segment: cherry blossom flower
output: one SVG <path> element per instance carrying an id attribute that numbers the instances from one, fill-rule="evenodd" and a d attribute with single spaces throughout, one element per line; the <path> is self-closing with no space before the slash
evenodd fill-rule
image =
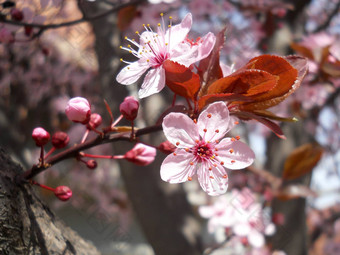
<path id="1" fill-rule="evenodd" d="M 237 236 L 241 238 L 245 238 L 253 248 L 260 248 L 264 246 L 265 242 L 264 235 L 272 235 L 275 231 L 275 226 L 271 221 L 271 217 L 265 217 L 266 214 L 262 208 L 262 205 L 258 202 L 255 194 L 249 188 L 244 188 L 240 191 L 233 188 L 232 192 L 218 198 L 213 205 L 201 206 L 199 208 L 199 212 L 202 217 L 209 219 L 208 224 L 208 231 L 211 233 L 215 233 L 221 227 L 228 229 Z"/>
<path id="2" fill-rule="evenodd" d="M 208 106 L 199 116 L 198 121 L 194 121 L 184 114 L 180 113 L 171 113 L 166 116 L 163 121 L 163 130 L 166 137 L 169 141 L 177 147 L 174 153 L 168 155 L 162 163 L 160 172 L 162 180 L 172 183 L 179 183 L 192 180 L 192 177 L 197 173 L 199 183 L 204 191 L 211 195 L 218 195 L 226 192 L 228 185 L 228 176 L 225 168 L 230 169 L 241 169 L 246 167 L 253 163 L 255 157 L 253 152 L 247 145 L 235 138 L 226 138 L 222 139 L 225 135 L 233 126 L 227 106 L 222 102 L 217 102 Z"/>
<path id="3" fill-rule="evenodd" d="M 189 12 L 184 18 L 180 24 L 173 26 L 171 24 L 172 17 L 170 17 L 170 22 L 169 29 L 165 30 L 164 21 L 162 17 L 162 25 L 158 23 L 157 33 L 153 31 L 149 25 L 143 25 L 146 31 L 141 34 L 137 33 L 140 37 L 140 44 L 126 37 L 126 40 L 139 49 L 136 50 L 130 45 L 121 48 L 128 51 L 140 59 L 132 63 L 122 60 L 129 65 L 122 69 L 116 78 L 118 82 L 124 85 L 129 85 L 135 82 L 146 72 L 147 72 L 140 90 L 139 91 L 139 97 L 143 98 L 159 92 L 165 87 L 165 71 L 163 67 L 163 62 L 168 59 L 188 67 L 195 62 L 207 57 L 210 53 L 215 43 L 216 37 L 211 33 L 206 34 L 197 44 L 191 44 L 186 38 L 192 26 L 192 16 Z"/>

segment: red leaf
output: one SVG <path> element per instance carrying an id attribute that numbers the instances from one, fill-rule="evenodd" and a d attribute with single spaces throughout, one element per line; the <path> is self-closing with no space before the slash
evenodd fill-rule
<path id="1" fill-rule="evenodd" d="M 243 111 L 241 112 L 235 112 L 234 114 L 238 117 L 246 120 L 253 119 L 263 124 L 273 131 L 278 137 L 282 139 L 286 139 L 286 138 L 283 133 L 283 132 L 279 126 L 275 123 L 265 118 L 258 116 L 255 114 L 251 112 L 247 112 Z"/>
<path id="2" fill-rule="evenodd" d="M 266 55 L 262 55 L 252 59 L 246 66 L 250 69 L 257 69 L 265 71 L 271 74 L 279 77 L 277 85 L 275 88 L 257 97 L 254 103 L 246 104 L 241 109 L 247 110 L 262 109 L 266 109 L 275 105 L 282 101 L 286 98 L 293 87 L 295 82 L 298 78 L 298 70 L 293 67 L 287 60 L 283 58 L 278 56 Z"/>
<path id="3" fill-rule="evenodd" d="M 201 110 L 207 105 L 217 101 L 249 101 L 251 100 L 249 97 L 238 94 L 228 93 L 221 93 L 219 94 L 212 94 L 206 95 L 202 97 L 198 100 L 198 106 L 200 112 Z"/>
<path id="4" fill-rule="evenodd" d="M 216 37 L 216 41 L 213 49 L 208 57 L 200 61 L 198 68 L 198 73 L 200 76 L 201 83 L 204 84 L 204 85 L 199 93 L 200 96 L 205 95 L 207 86 L 213 82 L 223 77 L 222 68 L 221 70 L 220 63 L 220 51 L 225 41 L 225 34 L 226 28 L 225 28 L 220 31 Z"/>
<path id="5" fill-rule="evenodd" d="M 283 179 L 287 180 L 291 180 L 296 179 L 308 173 L 313 170 L 313 169 L 320 160 L 323 153 L 323 149 L 320 145 L 308 143 L 301 146 L 292 151 L 292 152 L 288 157 L 285 162 L 284 166 Z"/>
<path id="6" fill-rule="evenodd" d="M 163 64 L 163 68 L 165 69 L 166 79 L 166 85 L 176 94 L 186 98 L 189 98 L 195 101 L 197 93 L 200 87 L 200 80 L 198 75 L 194 73 L 188 68 L 175 62 L 167 60 Z"/>
<path id="7" fill-rule="evenodd" d="M 246 70 L 237 72 L 224 78 L 218 80 L 211 85 L 208 89 L 208 94 L 219 93 L 231 93 L 240 94 L 251 97 L 262 93 L 267 92 L 275 87 L 277 83 L 277 77 L 267 72 L 259 70 Z"/>

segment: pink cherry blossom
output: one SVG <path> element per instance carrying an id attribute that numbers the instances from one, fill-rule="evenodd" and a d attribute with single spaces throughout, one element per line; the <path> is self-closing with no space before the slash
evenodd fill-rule
<path id="1" fill-rule="evenodd" d="M 227 106 L 222 102 L 217 102 L 208 106 L 200 115 L 196 123 L 186 115 L 181 113 L 171 113 L 166 116 L 163 121 L 163 130 L 166 137 L 172 144 L 176 145 L 177 149 L 171 154 L 166 157 L 162 164 L 160 173 L 163 180 L 172 183 L 180 183 L 189 180 L 197 173 L 199 183 L 204 191 L 211 195 L 218 195 L 226 192 L 228 185 L 228 176 L 225 168 L 230 169 L 242 169 L 252 164 L 255 156 L 252 150 L 244 143 L 232 138 L 226 138 L 222 139 L 234 124 L 231 120 Z"/>
<path id="2" fill-rule="evenodd" d="M 140 59 L 132 63 L 122 60 L 129 65 L 122 69 L 116 78 L 118 82 L 124 85 L 129 85 L 135 82 L 146 72 L 147 72 L 140 90 L 139 91 L 139 97 L 143 98 L 159 92 L 165 87 L 165 71 L 163 67 L 163 62 L 168 59 L 188 67 L 195 62 L 207 57 L 210 53 L 215 43 L 216 37 L 211 33 L 206 34 L 197 44 L 193 45 L 186 39 L 192 25 L 192 16 L 189 12 L 184 18 L 180 24 L 171 27 L 171 16 L 169 28 L 165 31 L 164 19 L 162 14 L 162 25 L 158 23 L 157 33 L 153 31 L 149 25 L 143 25 L 146 31 L 141 34 L 137 33 L 140 37 L 140 44 L 126 37 L 126 40 L 139 49 L 136 50 L 130 45 L 121 48 L 128 51 Z"/>

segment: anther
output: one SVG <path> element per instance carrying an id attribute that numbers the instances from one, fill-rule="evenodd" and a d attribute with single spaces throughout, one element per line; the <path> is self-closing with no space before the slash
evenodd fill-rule
<path id="1" fill-rule="evenodd" d="M 217 167 L 217 164 L 215 163 L 212 165 L 215 167 Z"/>
<path id="2" fill-rule="evenodd" d="M 176 142 L 176 146 L 177 146 L 181 143 L 178 142 Z"/>
<path id="3" fill-rule="evenodd" d="M 213 116 L 209 113 L 208 115 L 207 113 L 207 117 L 210 118 Z"/>
<path id="4" fill-rule="evenodd" d="M 172 154 L 175 156 L 178 154 L 174 153 Z"/>
<path id="5" fill-rule="evenodd" d="M 188 152 L 189 152 L 189 148 L 185 148 L 185 151 Z"/>
<path id="6" fill-rule="evenodd" d="M 195 164 L 192 162 L 189 163 L 191 166 Z"/>
<path id="7" fill-rule="evenodd" d="M 235 121 L 234 124 L 237 125 L 240 123 L 237 121 Z"/>
<path id="8" fill-rule="evenodd" d="M 193 121 L 196 125 L 197 124 L 197 120 L 195 119 L 193 119 Z"/>
<path id="9" fill-rule="evenodd" d="M 224 162 L 222 161 L 219 163 L 222 165 L 224 165 Z"/>
<path id="10" fill-rule="evenodd" d="M 203 129 L 204 132 L 207 132 L 207 129 Z"/>
<path id="11" fill-rule="evenodd" d="M 233 136 L 231 139 L 232 142 L 236 141 L 236 140 Z"/>
<path id="12" fill-rule="evenodd" d="M 236 138 L 235 136 L 236 140 L 240 140 L 240 136 L 236 136 Z"/>
<path id="13" fill-rule="evenodd" d="M 210 179 L 214 179 L 214 177 L 213 176 L 209 176 Z"/>
<path id="14" fill-rule="evenodd" d="M 208 169 L 211 171 L 212 169 L 211 165 Z"/>
<path id="15" fill-rule="evenodd" d="M 227 175 L 224 175 L 223 178 L 226 179 L 227 177 Z"/>
<path id="16" fill-rule="evenodd" d="M 232 149 L 230 149 L 229 152 L 232 153 L 235 151 Z"/>
<path id="17" fill-rule="evenodd" d="M 219 133 L 219 130 L 217 129 L 214 131 L 217 133 Z"/>
<path id="18" fill-rule="evenodd" d="M 231 163 L 235 163 L 235 160 L 231 160 Z"/>
<path id="19" fill-rule="evenodd" d="M 188 181 L 192 181 L 192 177 L 189 176 L 188 179 Z"/>

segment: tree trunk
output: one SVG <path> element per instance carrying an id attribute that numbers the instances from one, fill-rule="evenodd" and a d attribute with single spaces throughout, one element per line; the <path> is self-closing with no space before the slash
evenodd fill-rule
<path id="1" fill-rule="evenodd" d="M 11 160 L 8 154 L 0 147 L 0 241 L 0 254 L 14 254 L 18 255 L 23 254 L 74 254 L 95 255 L 100 254 L 96 248 L 89 242 L 84 240 L 75 232 L 68 227 L 59 219 L 52 212 L 39 198 L 30 184 L 17 185 L 15 182 L 16 175 L 22 173 L 22 168 Z"/>

